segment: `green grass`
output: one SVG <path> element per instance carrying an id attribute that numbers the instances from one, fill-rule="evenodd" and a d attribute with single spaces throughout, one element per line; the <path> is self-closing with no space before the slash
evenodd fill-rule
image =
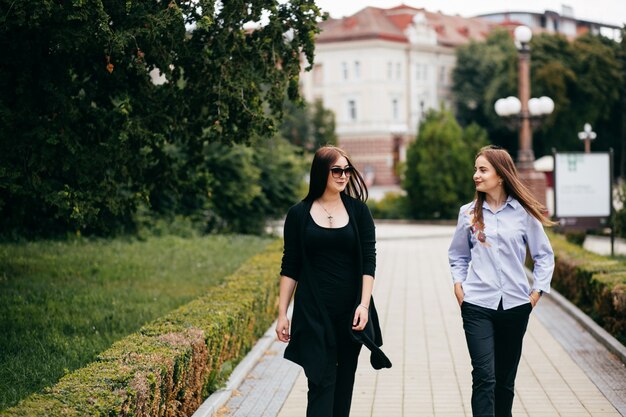
<path id="1" fill-rule="evenodd" d="M 28 395 L 54 383 L 63 375 L 92 361 L 96 355 L 124 336 L 139 329 L 142 325 L 203 294 L 210 287 L 218 284 L 248 258 L 265 248 L 271 239 L 248 236 L 211 236 L 184 239 L 176 237 L 151 238 L 146 241 L 110 240 L 59 242 L 50 241 L 18 244 L 0 244 L 0 410 L 7 408 Z"/>

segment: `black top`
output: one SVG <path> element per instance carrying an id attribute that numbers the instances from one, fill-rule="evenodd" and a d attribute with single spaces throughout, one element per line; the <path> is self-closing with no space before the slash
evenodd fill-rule
<path id="1" fill-rule="evenodd" d="M 321 381 L 327 360 L 328 348 L 334 347 L 336 343 L 330 316 L 323 302 L 318 284 L 312 276 L 313 271 L 305 243 L 305 229 L 310 217 L 311 201 L 302 201 L 289 209 L 284 226 L 284 248 L 280 274 L 298 281 L 295 293 L 293 315 L 291 325 L 291 339 L 285 351 L 284 357 L 302 366 L 308 379 L 318 385 Z M 374 222 L 367 206 L 362 202 L 342 193 L 341 198 L 349 216 L 349 227 L 353 230 L 356 246 L 352 259 L 356 273 L 357 289 L 355 297 L 355 304 L 360 303 L 363 275 L 375 276 L 376 259 Z M 390 367 L 391 363 L 379 348 L 382 344 L 382 336 L 375 306 L 371 298 L 369 312 L 370 319 L 362 332 L 352 331 L 353 338 L 370 349 L 372 353 L 370 361 L 375 368 Z"/>
<path id="2" fill-rule="evenodd" d="M 349 223 L 345 226 L 340 228 L 328 228 L 318 225 L 311 216 L 309 216 L 305 232 L 306 253 L 309 258 L 312 269 L 312 277 L 318 284 L 322 301 L 331 317 L 347 313 L 354 309 L 356 296 L 358 290 L 357 269 L 354 261 L 356 246 L 356 236 Z"/>

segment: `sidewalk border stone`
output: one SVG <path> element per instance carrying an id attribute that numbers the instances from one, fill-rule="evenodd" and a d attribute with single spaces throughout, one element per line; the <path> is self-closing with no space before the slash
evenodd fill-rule
<path id="1" fill-rule="evenodd" d="M 260 359 L 276 339 L 274 329 L 276 325 L 276 320 L 253 347 L 239 364 L 235 367 L 228 380 L 225 387 L 215 392 L 209 396 L 191 417 L 211 417 L 216 413 L 226 404 L 233 394 L 234 391 L 238 388 Z"/>
<path id="2" fill-rule="evenodd" d="M 555 302 L 572 317 L 599 342 L 615 355 L 626 365 L 626 347 L 594 321 L 576 306 L 555 290 L 551 289 L 550 295 Z"/>
<path id="3" fill-rule="evenodd" d="M 551 288 L 549 295 L 555 303 L 575 320 L 599 342 L 608 350 L 619 358 L 622 363 L 626 364 L 626 347 L 619 342 L 616 338 L 609 333 L 575 305 L 559 293 L 556 289 Z M 532 280 L 532 272 L 526 268 L 526 273 L 530 280 Z"/>

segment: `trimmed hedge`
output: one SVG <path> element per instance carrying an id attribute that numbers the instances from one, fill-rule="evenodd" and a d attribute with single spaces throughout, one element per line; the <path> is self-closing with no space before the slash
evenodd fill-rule
<path id="1" fill-rule="evenodd" d="M 210 290 L 208 294 L 143 327 L 137 332 L 113 344 L 110 348 L 99 355 L 96 361 L 63 377 L 57 384 L 25 399 L 15 406 L 0 413 L 2 417 L 42 416 L 189 416 L 197 409 L 203 400 L 222 385 L 233 368 L 274 320 L 277 312 L 278 276 L 282 245 L 279 241 L 272 244 L 263 252 L 247 261 L 220 286 Z"/>
<path id="2" fill-rule="evenodd" d="M 560 235 L 549 234 L 555 254 L 556 263 L 552 284 L 554 288 L 576 305 L 622 343 L 626 345 L 626 263 L 592 253 L 568 241 Z"/>

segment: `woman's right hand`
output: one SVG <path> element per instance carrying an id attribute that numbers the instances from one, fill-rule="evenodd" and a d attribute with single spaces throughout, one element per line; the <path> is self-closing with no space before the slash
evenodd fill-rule
<path id="1" fill-rule="evenodd" d="M 276 332 L 278 339 L 283 342 L 289 342 L 290 338 L 290 321 L 286 315 L 279 316 L 277 321 Z"/>
<path id="2" fill-rule="evenodd" d="M 464 297 L 464 292 L 462 287 L 462 283 L 459 282 L 454 284 L 454 292 L 457 299 L 457 301 L 460 307 L 462 305 Z"/>

